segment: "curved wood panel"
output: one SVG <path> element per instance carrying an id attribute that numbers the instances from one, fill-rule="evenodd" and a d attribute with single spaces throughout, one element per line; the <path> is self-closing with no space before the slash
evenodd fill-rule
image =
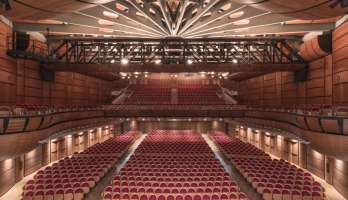
<path id="1" fill-rule="evenodd" d="M 311 61 L 316 60 L 320 58 L 322 58 L 328 55 L 332 52 L 332 38 L 331 34 L 327 34 L 329 35 L 319 35 L 304 43 L 300 46 L 300 53 L 303 58 L 307 61 Z"/>
<path id="2" fill-rule="evenodd" d="M 8 127 L 7 125 L 6 133 L 18 132 L 22 132 L 24 130 L 25 120 L 27 119 L 23 118 L 10 118 L 8 122 Z"/>
<path id="3" fill-rule="evenodd" d="M 25 130 L 26 131 L 30 131 L 37 130 L 39 127 L 41 123 L 42 118 L 40 117 L 31 117 L 33 118 L 28 118 L 28 124 Z"/>
<path id="4" fill-rule="evenodd" d="M 348 135 L 348 119 L 344 119 L 343 122 L 343 133 L 344 135 Z"/>
<path id="5" fill-rule="evenodd" d="M 319 122 L 319 118 L 317 117 L 307 117 L 305 118 L 308 126 L 310 130 L 316 131 L 319 132 L 323 132 L 322 128 L 321 127 Z"/>
<path id="6" fill-rule="evenodd" d="M 322 119 L 321 120 L 321 124 L 324 132 L 328 133 L 341 134 L 341 132 L 338 122 L 338 120 Z"/>
<path id="7" fill-rule="evenodd" d="M 325 154 L 326 156 L 336 158 L 341 160 L 348 161 L 348 137 L 345 135 L 328 134 L 324 133 L 316 132 L 308 130 L 304 130 L 293 125 L 287 123 L 281 122 L 270 122 L 270 120 L 256 119 L 246 118 L 240 121 L 239 120 L 239 125 L 245 126 L 249 126 L 243 123 L 246 122 L 252 122 L 252 123 L 265 126 L 265 125 L 269 125 L 271 127 L 280 128 L 294 133 L 298 135 L 304 139 L 310 142 L 312 148 L 322 154 Z"/>
<path id="8" fill-rule="evenodd" d="M 30 151 L 34 149 L 38 145 L 38 141 L 42 139 L 46 138 L 52 134 L 64 130 L 78 127 L 87 126 L 93 124 L 104 122 L 106 118 L 92 118 L 88 119 L 83 119 L 75 121 L 70 121 L 62 123 L 57 124 L 46 129 L 41 130 L 37 131 L 25 132 L 13 134 L 9 134 L 1 135 L 0 144 L 0 160 L 3 160 L 21 155 Z M 110 124 L 110 122 L 107 123 Z"/>
<path id="9" fill-rule="evenodd" d="M 277 0 L 268 0 L 264 1 L 254 0 L 250 0 L 246 1 L 242 0 L 232 0 L 236 2 L 244 4 L 247 3 L 251 6 L 254 7 L 271 12 L 283 14 L 296 18 L 301 19 L 322 19 L 334 17 L 344 15 L 348 10 L 348 8 L 342 8 L 339 4 L 333 8 L 329 7 L 337 1 L 335 0 L 319 0 L 315 1 L 309 0 L 285 0 L 281 1 Z"/>
<path id="10" fill-rule="evenodd" d="M 103 0 L 99 1 L 91 0 L 78 1 L 74 0 L 67 0 L 63 1 L 59 0 L 52 0 L 48 1 L 40 0 L 24 0 L 26 1 L 21 1 L 22 3 L 15 1 L 10 1 L 12 10 L 6 11 L 3 9 L 0 10 L 0 14 L 8 17 L 12 19 L 24 19 L 39 20 L 52 18 L 56 16 L 74 12 L 96 6 L 95 4 L 91 4 L 90 2 L 95 3 L 106 3 L 112 0 Z"/>
<path id="11" fill-rule="evenodd" d="M 304 116 L 297 116 L 296 119 L 297 117 L 297 121 L 298 123 L 300 128 L 305 129 L 306 129 L 307 131 L 308 127 L 306 123 L 305 118 Z"/>

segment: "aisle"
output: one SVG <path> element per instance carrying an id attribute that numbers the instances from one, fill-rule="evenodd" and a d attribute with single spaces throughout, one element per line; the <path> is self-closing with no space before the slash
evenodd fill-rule
<path id="1" fill-rule="evenodd" d="M 213 141 L 209 138 L 207 134 L 202 134 L 203 137 L 211 148 L 215 155 L 215 156 L 221 163 L 224 167 L 227 172 L 232 176 L 233 180 L 237 182 L 237 183 L 240 188 L 241 192 L 244 192 L 250 200 L 262 200 L 262 197 L 251 185 L 230 163 L 226 158 L 219 150 Z"/>
<path id="2" fill-rule="evenodd" d="M 142 134 L 131 146 L 127 152 L 123 157 L 118 160 L 117 164 L 112 167 L 109 171 L 98 183 L 85 197 L 84 200 L 98 200 L 102 199 L 102 194 L 104 190 L 111 182 L 114 176 L 116 176 L 124 166 L 129 159 L 134 153 L 137 148 L 141 143 L 146 136 L 146 134 Z"/>

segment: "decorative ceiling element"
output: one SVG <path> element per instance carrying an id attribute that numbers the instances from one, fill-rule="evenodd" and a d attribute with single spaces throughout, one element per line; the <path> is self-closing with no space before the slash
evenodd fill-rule
<path id="1" fill-rule="evenodd" d="M 47 32 L 48 27 L 50 34 L 55 34 L 64 35 L 69 34 L 87 36 L 99 36 L 133 38 L 221 38 L 260 35 L 288 35 L 301 33 L 302 34 L 313 31 L 326 31 L 332 29 L 335 19 L 323 22 L 319 21 L 300 21 L 294 24 L 290 22 L 298 19 L 290 14 L 278 14 L 281 12 L 270 12 L 263 8 L 259 2 L 257 7 L 253 4 L 247 5 L 245 1 L 225 0 L 116 0 L 114 1 L 101 1 L 104 3 L 98 4 L 95 1 L 85 9 L 69 13 L 62 13 L 49 19 L 55 21 L 55 23 L 29 23 L 20 19 L 16 20 L 15 29 L 27 31 Z"/>

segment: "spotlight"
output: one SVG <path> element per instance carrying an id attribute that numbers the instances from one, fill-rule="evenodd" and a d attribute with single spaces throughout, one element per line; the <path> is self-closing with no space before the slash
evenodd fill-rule
<path id="1" fill-rule="evenodd" d="M 193 65 L 193 62 L 190 58 L 188 61 L 187 59 L 187 64 L 191 65 L 192 63 Z"/>
<path id="2" fill-rule="evenodd" d="M 176 73 L 174 76 L 177 77 Z"/>
<path id="3" fill-rule="evenodd" d="M 155 64 L 160 64 L 161 62 L 161 60 L 155 60 Z"/>
<path id="4" fill-rule="evenodd" d="M 169 75 L 172 77 L 173 77 L 173 74 Z"/>
<path id="5" fill-rule="evenodd" d="M 122 64 L 128 64 L 129 62 L 130 61 L 126 58 L 122 58 L 121 61 Z"/>
<path id="6" fill-rule="evenodd" d="M 136 78 L 138 78 L 137 74 L 135 77 Z"/>
<path id="7" fill-rule="evenodd" d="M 233 62 L 235 64 L 239 63 L 238 62 L 238 60 L 237 59 L 233 59 L 232 63 Z"/>
<path id="8" fill-rule="evenodd" d="M 149 75 L 145 74 L 145 78 L 149 77 L 147 76 Z"/>
<path id="9" fill-rule="evenodd" d="M 114 63 L 115 61 L 116 60 L 111 60 L 111 63 Z"/>

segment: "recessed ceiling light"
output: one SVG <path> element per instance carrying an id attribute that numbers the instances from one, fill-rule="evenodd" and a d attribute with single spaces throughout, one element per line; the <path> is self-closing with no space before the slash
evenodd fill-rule
<path id="1" fill-rule="evenodd" d="M 122 58 L 121 61 L 122 64 L 128 64 L 129 62 L 130 61 L 126 58 Z"/>

